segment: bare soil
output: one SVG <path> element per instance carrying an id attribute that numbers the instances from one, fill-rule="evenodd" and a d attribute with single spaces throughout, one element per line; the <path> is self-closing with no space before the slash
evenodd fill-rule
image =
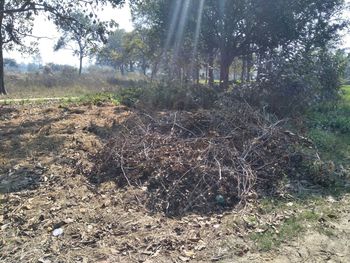
<path id="1" fill-rule="evenodd" d="M 145 205 L 145 189 L 138 187 L 119 188 L 114 181 L 106 181 L 94 186 L 84 175 L 79 173 L 77 167 L 88 165 L 89 156 L 98 152 L 113 132 L 113 124 L 122 122 L 133 113 L 126 107 L 109 104 L 97 105 L 61 106 L 55 102 L 40 105 L 0 106 L 0 262 L 18 262 L 166 262 L 350 262 L 350 196 L 345 194 L 335 198 L 331 197 L 324 201 L 322 211 L 329 211 L 310 224 L 305 220 L 305 231 L 267 252 L 260 251 L 250 237 L 252 233 L 259 233 L 265 231 L 260 225 L 275 227 L 277 232 L 279 226 L 289 218 L 302 212 L 319 208 L 311 202 L 300 208 L 290 205 L 289 209 L 279 210 L 266 214 L 259 212 L 259 203 L 252 203 L 243 208 L 210 215 L 193 214 L 182 217 L 170 218 L 161 213 L 151 213 Z M 61 235 L 54 236 L 53 231 L 59 229 L 64 231 Z M 251 217 L 257 218 L 258 223 L 251 224 Z"/>

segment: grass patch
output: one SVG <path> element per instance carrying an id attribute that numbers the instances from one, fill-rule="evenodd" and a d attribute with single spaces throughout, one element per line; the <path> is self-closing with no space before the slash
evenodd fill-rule
<path id="1" fill-rule="evenodd" d="M 120 103 L 120 96 L 116 94 L 110 93 L 97 93 L 95 94 L 90 94 L 79 97 L 76 102 L 78 103 L 87 104 L 99 105 L 108 102 L 110 102 L 116 105 L 119 105 Z"/>
<path id="2" fill-rule="evenodd" d="M 343 98 L 345 102 L 346 103 L 350 104 L 350 85 L 345 85 L 347 86 L 343 86 L 342 92 L 343 94 Z"/>
<path id="3" fill-rule="evenodd" d="M 305 192 L 296 198 L 291 200 L 268 198 L 262 199 L 259 203 L 258 209 L 261 218 L 269 218 L 271 214 L 282 215 L 290 215 L 285 217 L 282 222 L 271 223 L 262 223 L 258 224 L 253 220 L 248 220 L 258 228 L 266 230 L 262 232 L 254 232 L 249 235 L 249 238 L 254 242 L 257 249 L 261 251 L 269 251 L 277 248 L 283 244 L 287 243 L 303 234 L 308 230 L 316 231 L 323 235 L 330 236 L 334 236 L 334 230 L 331 228 L 326 226 L 321 222 L 328 221 L 337 221 L 338 217 L 337 218 L 340 204 L 338 203 L 331 203 L 326 199 L 330 196 L 327 192 L 322 195 L 317 194 L 313 195 Z"/>
<path id="4" fill-rule="evenodd" d="M 311 110 L 307 115 L 308 131 L 308 135 L 314 142 L 319 149 L 322 157 L 327 160 L 332 160 L 337 163 L 347 164 L 350 160 L 350 86 L 344 86 L 342 90 L 343 95 L 341 101 L 336 105 L 321 105 Z"/>
<path id="5" fill-rule="evenodd" d="M 291 239 L 295 237 L 305 230 L 303 217 L 293 217 L 286 220 L 276 229 L 270 228 L 266 231 L 262 233 L 255 233 L 251 235 L 251 238 L 255 243 L 257 247 L 260 251 L 268 251 L 279 246 L 286 241 Z"/>

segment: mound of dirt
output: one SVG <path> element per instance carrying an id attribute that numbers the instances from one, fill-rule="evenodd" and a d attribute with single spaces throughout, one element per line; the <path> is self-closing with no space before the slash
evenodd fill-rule
<path id="1" fill-rule="evenodd" d="M 128 120 L 116 127 L 117 133 L 93 159 L 94 166 L 89 171 L 90 180 L 96 184 L 108 180 L 116 180 L 120 186 L 138 186 L 147 187 L 148 201 L 148 206 L 151 211 L 161 211 L 170 216 L 182 215 L 188 212 L 209 213 L 228 208 L 258 196 L 276 192 L 282 179 L 291 174 L 301 162 L 303 157 L 296 150 L 303 140 L 299 137 L 283 130 L 283 121 L 272 122 L 262 114 L 252 109 L 249 105 L 237 104 L 234 110 L 222 109 L 209 111 L 189 112 L 163 112 L 150 115 L 145 113 L 134 114 Z"/>

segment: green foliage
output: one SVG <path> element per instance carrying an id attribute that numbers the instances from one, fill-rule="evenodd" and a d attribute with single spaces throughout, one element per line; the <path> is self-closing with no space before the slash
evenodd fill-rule
<path id="1" fill-rule="evenodd" d="M 350 88 L 346 85 L 343 89 L 343 99 L 336 104 L 324 104 L 313 108 L 306 114 L 308 129 L 308 135 L 314 142 L 321 152 L 322 156 L 323 157 L 328 160 L 333 160 L 342 163 L 348 163 L 350 159 L 350 99 L 349 101 Z"/>
<path id="2" fill-rule="evenodd" d="M 130 87 L 122 88 L 118 93 L 118 94 L 121 104 L 123 104 L 129 107 L 134 107 L 138 102 L 141 98 L 144 92 L 142 87 L 137 87 L 134 86 Z"/>
<path id="3" fill-rule="evenodd" d="M 342 90 L 344 103 L 350 105 L 350 86 L 348 85 L 345 86 L 344 85 Z"/>
<path id="4" fill-rule="evenodd" d="M 140 104 L 151 108 L 162 109 L 166 109 L 189 110 L 199 108 L 208 108 L 212 107 L 217 97 L 217 92 L 214 90 L 205 86 L 199 85 L 182 85 L 176 82 L 159 82 L 161 83 L 154 84 L 147 88 L 143 90 L 143 93 L 141 97 Z"/>
<path id="5" fill-rule="evenodd" d="M 247 100 L 252 104 L 267 108 L 271 112 L 281 117 L 290 116 L 303 114 L 307 109 L 322 104 L 326 104 L 334 108 L 340 95 L 342 68 L 342 61 L 338 59 L 337 55 L 325 50 L 320 50 L 308 53 L 302 52 L 296 52 L 291 58 L 289 53 L 284 53 L 276 52 L 271 60 L 274 68 L 265 74 L 261 74 L 256 82 L 241 85 L 234 93 L 238 92 L 240 96 Z M 332 118 L 335 127 L 341 126 L 344 127 L 346 132 L 347 120 L 342 117 Z M 327 113 L 328 115 L 321 118 L 327 119 L 333 113 Z M 334 117 L 338 114 L 335 111 Z M 343 114 L 339 116 L 347 116 Z M 343 111 L 343 109 L 338 110 Z"/>
<path id="6" fill-rule="evenodd" d="M 116 94 L 108 93 L 97 93 L 95 94 L 91 94 L 85 95 L 76 100 L 77 103 L 87 104 L 100 105 L 104 103 L 110 102 L 116 105 L 119 105 L 120 103 L 120 98 Z"/>
<path id="7" fill-rule="evenodd" d="M 163 110 L 163 109 L 188 110 L 203 108 L 212 108 L 219 94 L 214 90 L 203 85 L 182 85 L 176 82 L 160 82 L 154 83 L 136 82 L 132 82 L 130 87 L 122 88 L 118 91 L 118 95 L 122 104 L 129 106 L 146 107 L 144 108 Z"/>
<path id="8" fill-rule="evenodd" d="M 247 63 L 247 72 L 254 66 L 261 71 L 268 71 L 275 65 L 271 65 L 271 55 L 278 51 L 289 54 L 282 59 L 286 61 L 291 59 L 297 50 L 305 50 L 309 53 L 334 43 L 339 37 L 338 33 L 346 24 L 340 19 L 335 21 L 332 17 L 340 17 L 344 4 L 344 0 L 312 0 L 308 1 L 270 0 L 248 0 L 226 1 L 209 0 L 203 1 L 181 1 L 159 0 L 148 1 L 132 0 L 131 5 L 133 16 L 138 28 L 148 29 L 148 33 L 159 47 L 164 48 L 163 56 L 168 58 L 163 60 L 164 68 L 171 68 L 166 71 L 170 79 L 175 75 L 180 78 L 181 74 L 188 76 L 193 75 L 193 68 L 188 66 L 188 61 L 197 60 L 198 65 L 202 62 L 210 64 L 210 68 L 214 67 L 214 58 L 220 62 L 220 86 L 226 89 L 229 84 L 229 70 L 234 60 L 238 58 Z M 333 84 L 333 66 L 330 62 L 328 69 L 324 67 L 325 74 L 320 82 L 329 87 L 327 75 Z M 242 79 L 246 78 L 250 80 L 251 76 L 242 72 Z M 199 55 L 195 54 L 198 50 Z M 304 64 L 308 61 L 304 60 Z"/>
<path id="9" fill-rule="evenodd" d="M 123 41 L 124 38 L 127 33 L 123 29 L 119 29 L 115 31 L 108 37 L 108 39 L 106 45 L 98 52 L 97 57 L 97 64 L 99 65 L 110 66 L 114 68 L 116 68 L 124 66 L 125 62 L 125 54 L 124 50 Z"/>

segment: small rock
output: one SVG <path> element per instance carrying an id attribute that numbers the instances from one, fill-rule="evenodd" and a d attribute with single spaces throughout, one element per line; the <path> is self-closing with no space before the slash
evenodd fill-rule
<path id="1" fill-rule="evenodd" d="M 183 256 L 186 257 L 191 258 L 196 254 L 192 251 L 185 251 L 187 250 L 183 251 Z"/>
<path id="2" fill-rule="evenodd" d="M 183 262 L 189 262 L 190 260 L 190 258 L 182 256 L 179 256 L 179 259 Z"/>
<path id="3" fill-rule="evenodd" d="M 63 228 L 56 228 L 58 229 L 53 230 L 52 235 L 56 237 L 61 236 L 63 233 Z"/>
<path id="4" fill-rule="evenodd" d="M 333 203 L 338 202 L 333 198 L 335 197 L 329 196 L 328 195 L 327 200 L 328 202 Z"/>
<path id="5" fill-rule="evenodd" d="M 205 249 L 206 247 L 206 245 L 205 244 L 201 244 L 195 247 L 196 252 L 197 251 L 201 251 Z"/>
<path id="6" fill-rule="evenodd" d="M 68 218 L 63 221 L 65 224 L 69 224 L 74 222 L 75 221 L 71 218 Z"/>
<path id="7" fill-rule="evenodd" d="M 10 228 L 10 223 L 9 223 L 2 225 L 0 229 L 3 231 L 7 229 L 9 226 Z"/>

